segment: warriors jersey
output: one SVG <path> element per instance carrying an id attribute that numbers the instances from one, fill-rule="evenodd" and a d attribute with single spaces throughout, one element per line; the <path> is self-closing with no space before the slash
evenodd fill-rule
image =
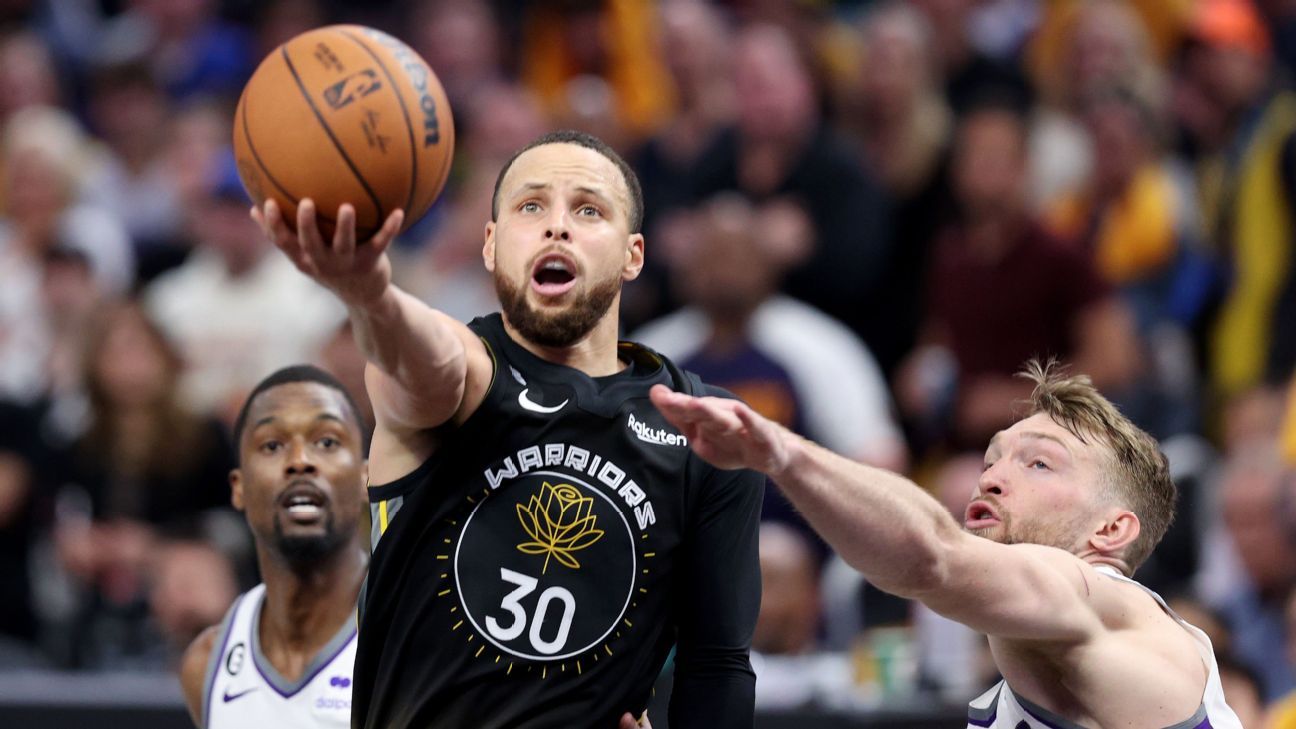
<path id="1" fill-rule="evenodd" d="M 980 728 L 1007 729 L 1080 729 L 1079 725 L 1015 694 L 1006 681 L 1001 681 L 969 704 L 968 729 Z M 1183 620 L 1171 610 L 1157 593 L 1105 566 L 1097 566 L 1096 570 L 1105 575 L 1140 587 L 1153 597 L 1166 613 L 1176 620 L 1193 638 L 1203 662 L 1209 669 L 1207 681 L 1201 704 L 1191 717 L 1174 725 L 1168 729 L 1243 729 L 1240 721 L 1225 700 L 1212 645 L 1208 637 L 1199 629 Z"/>
<path id="2" fill-rule="evenodd" d="M 392 483 L 370 488 L 376 542 L 362 602 L 354 697 L 356 726 L 389 729 L 448 727 L 615 727 L 623 712 L 641 713 L 673 643 L 678 645 L 672 703 L 689 709 L 670 719 L 673 728 L 751 726 L 754 685 L 748 652 L 760 599 L 757 536 L 763 477 L 749 471 L 718 471 L 692 454 L 687 439 L 666 422 L 648 398 L 649 387 L 659 383 L 684 392 L 715 394 L 647 348 L 625 343 L 618 348 L 625 370 L 599 379 L 537 357 L 513 342 L 497 314 L 470 323 L 493 359 L 494 375 L 483 402 L 462 426 L 442 434 L 437 452 L 412 473 Z"/>
<path id="3" fill-rule="evenodd" d="M 351 686 L 356 644 L 354 623 L 348 620 L 295 681 L 288 681 L 271 665 L 262 652 L 259 640 L 259 625 L 265 590 L 264 585 L 259 585 L 237 599 L 224 618 L 208 664 L 202 703 L 203 729 L 242 729 L 246 727 L 282 727 L 286 729 L 310 729 L 349 726 L 351 713 Z"/>

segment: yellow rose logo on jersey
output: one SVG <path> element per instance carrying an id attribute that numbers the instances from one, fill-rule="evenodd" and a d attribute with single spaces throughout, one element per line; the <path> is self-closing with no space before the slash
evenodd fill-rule
<path id="1" fill-rule="evenodd" d="M 531 540 L 517 545 L 517 549 L 525 554 L 546 555 L 542 573 L 546 573 L 551 558 L 572 569 L 578 569 L 582 566 L 572 554 L 598 542 L 604 535 L 603 530 L 596 528 L 596 517 L 591 514 L 594 498 L 585 496 L 573 485 L 564 483 L 554 486 L 547 482 L 542 482 L 540 493 L 532 495 L 526 505 L 519 503 L 516 508 L 519 521 Z"/>

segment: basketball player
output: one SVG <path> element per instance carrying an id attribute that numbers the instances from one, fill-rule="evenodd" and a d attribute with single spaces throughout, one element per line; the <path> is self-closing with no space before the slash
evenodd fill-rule
<path id="1" fill-rule="evenodd" d="M 366 432 L 352 398 L 335 378 L 312 366 L 283 368 L 258 384 L 243 406 L 234 427 L 240 466 L 230 473 L 233 505 L 244 512 L 254 537 L 262 583 L 238 598 L 221 623 L 204 631 L 187 650 L 181 664 L 181 682 L 192 719 L 202 729 L 345 727 L 350 726 L 356 602 L 366 570 L 367 552 L 360 523 L 365 508 Z"/>
<path id="2" fill-rule="evenodd" d="M 651 397 L 666 418 L 683 432 L 698 455 L 721 468 L 751 467 L 769 474 L 843 557 L 881 589 L 921 601 L 937 612 L 987 633 L 1003 681 L 970 704 L 968 726 L 1005 728 L 1146 727 L 1240 729 L 1241 723 L 1225 702 L 1211 644 L 1202 632 L 1176 617 L 1158 596 L 1129 578 L 1161 539 L 1172 517 L 1176 492 L 1155 441 L 1128 421 L 1082 377 L 1066 377 L 1033 362 L 1025 372 L 1035 383 L 1031 415 L 995 435 L 986 449 L 984 471 L 967 511 L 963 530 L 935 499 L 901 476 L 847 460 L 794 435 L 735 401 L 690 396 L 655 387 Z"/>
<path id="3" fill-rule="evenodd" d="M 747 470 L 721 471 L 690 455 L 686 440 L 663 420 L 647 396 L 653 384 L 692 394 L 718 394 L 649 349 L 617 341 L 620 286 L 638 275 L 643 265 L 642 200 L 635 175 L 614 151 L 588 134 L 559 131 L 523 148 L 499 173 L 490 221 L 485 223 L 483 257 L 495 280 L 503 312 L 461 324 L 394 287 L 385 251 L 401 224 L 397 211 L 370 242 L 355 242 L 353 207 L 342 205 L 331 245 L 320 239 L 312 201 L 300 201 L 294 235 L 272 202 L 253 214 L 298 268 L 334 292 L 347 305 L 357 341 L 370 363 L 365 377 L 377 419 L 369 466 L 375 543 L 362 604 L 353 693 L 355 727 L 613 727 L 626 712 L 640 717 L 672 644 L 678 646 L 669 722 L 672 727 L 751 727 L 755 681 L 747 656 L 760 598 L 757 535 L 763 477 Z"/>

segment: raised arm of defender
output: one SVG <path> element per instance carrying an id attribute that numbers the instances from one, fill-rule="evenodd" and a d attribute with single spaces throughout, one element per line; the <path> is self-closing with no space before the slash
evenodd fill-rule
<path id="1" fill-rule="evenodd" d="M 1033 545 L 1002 545 L 966 533 L 936 500 L 912 482 L 896 474 L 848 460 L 791 433 L 737 401 L 690 397 L 658 386 L 651 397 L 664 416 L 683 432 L 698 455 L 721 468 L 753 468 L 773 478 L 819 533 L 852 565 L 883 591 L 919 600 L 949 617 L 988 634 L 1020 639 L 1081 640 L 1103 627 L 1097 611 L 1107 580 L 1097 580 L 1091 566 L 1061 550 Z"/>
<path id="2" fill-rule="evenodd" d="M 274 200 L 266 202 L 264 210 L 253 209 L 252 214 L 275 243 L 300 270 L 330 290 L 346 304 L 356 340 L 370 364 L 365 378 L 380 426 L 399 438 L 435 427 L 463 415 L 479 403 L 490 376 L 490 360 L 480 340 L 463 324 L 433 309 L 393 285 L 391 263 L 385 253 L 399 231 L 404 211 L 394 211 L 370 241 L 356 242 L 354 207 L 341 205 L 332 242 L 326 244 L 317 226 L 314 202 L 305 198 L 298 206 L 296 234 L 287 227 Z"/>

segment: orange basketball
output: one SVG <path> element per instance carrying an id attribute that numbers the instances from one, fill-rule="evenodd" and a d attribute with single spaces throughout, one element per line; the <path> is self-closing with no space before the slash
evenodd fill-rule
<path id="1" fill-rule="evenodd" d="M 268 198 L 275 199 L 290 227 L 295 227 L 297 202 L 306 197 L 315 200 L 319 222 L 326 239 L 331 238 L 339 205 L 350 202 L 356 209 L 358 241 L 368 240 L 395 208 L 404 209 L 406 228 L 423 216 L 444 187 L 451 165 L 455 137 L 450 107 L 441 84 L 426 62 L 404 43 L 381 31 L 357 25 L 335 25 L 308 31 L 281 45 L 260 64 L 242 93 L 235 113 L 233 139 L 239 175 L 250 196 L 260 205 Z"/>

